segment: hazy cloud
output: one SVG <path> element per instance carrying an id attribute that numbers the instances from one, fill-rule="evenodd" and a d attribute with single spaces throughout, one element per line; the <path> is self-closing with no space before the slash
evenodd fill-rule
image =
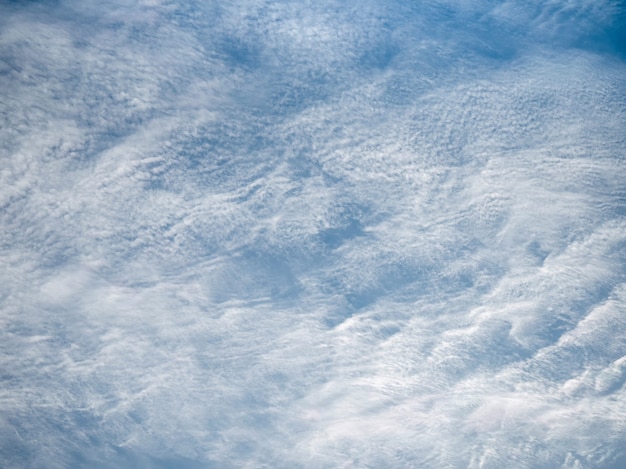
<path id="1" fill-rule="evenodd" d="M 620 4 L 616 2 L 394 2 L 230 2 L 119 1 L 111 2 L 6 2 L 0 6 L 0 327 L 0 457 L 11 467 L 620 467 L 625 461 L 626 411 L 626 267 L 625 67 L 619 41 Z"/>

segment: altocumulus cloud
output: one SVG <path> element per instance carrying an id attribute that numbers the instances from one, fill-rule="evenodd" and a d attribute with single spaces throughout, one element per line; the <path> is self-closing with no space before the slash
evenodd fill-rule
<path id="1" fill-rule="evenodd" d="M 62 0 L 0 3 L 0 458 L 5 467 L 220 467 L 619 468 L 626 464 L 626 79 L 623 3 L 611 0 L 366 2 L 117 0 L 104 2 Z"/>

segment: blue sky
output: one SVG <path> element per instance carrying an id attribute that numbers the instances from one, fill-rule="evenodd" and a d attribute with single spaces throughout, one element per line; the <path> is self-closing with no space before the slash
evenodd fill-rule
<path id="1" fill-rule="evenodd" d="M 305 2 L 61 1 L 0 3 L 0 459 L 9 467 L 220 467 L 618 468 L 626 464 L 626 162 L 626 76 L 622 3 L 614 1 L 547 1 Z"/>

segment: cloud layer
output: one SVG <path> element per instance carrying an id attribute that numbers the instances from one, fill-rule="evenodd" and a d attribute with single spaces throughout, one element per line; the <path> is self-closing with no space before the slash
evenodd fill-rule
<path id="1" fill-rule="evenodd" d="M 0 248 L 0 458 L 10 467 L 528 467 L 621 467 L 626 461 L 626 165 L 626 72 L 618 2 L 552 2 L 441 1 L 411 6 L 403 2 L 230 2 L 118 1 L 107 2 L 10 2 L 0 5 Z"/>

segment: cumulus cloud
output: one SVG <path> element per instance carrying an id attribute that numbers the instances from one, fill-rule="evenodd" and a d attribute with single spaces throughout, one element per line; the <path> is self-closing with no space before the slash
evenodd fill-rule
<path id="1" fill-rule="evenodd" d="M 118 2 L 10 2 L 0 6 L 0 149 L 0 332 L 0 456 L 11 467 L 620 467 L 625 461 L 626 302 L 625 131 L 626 105 L 623 53 L 615 39 L 621 12 L 619 2 L 426 2 L 365 2 L 356 8 L 344 2 Z"/>

